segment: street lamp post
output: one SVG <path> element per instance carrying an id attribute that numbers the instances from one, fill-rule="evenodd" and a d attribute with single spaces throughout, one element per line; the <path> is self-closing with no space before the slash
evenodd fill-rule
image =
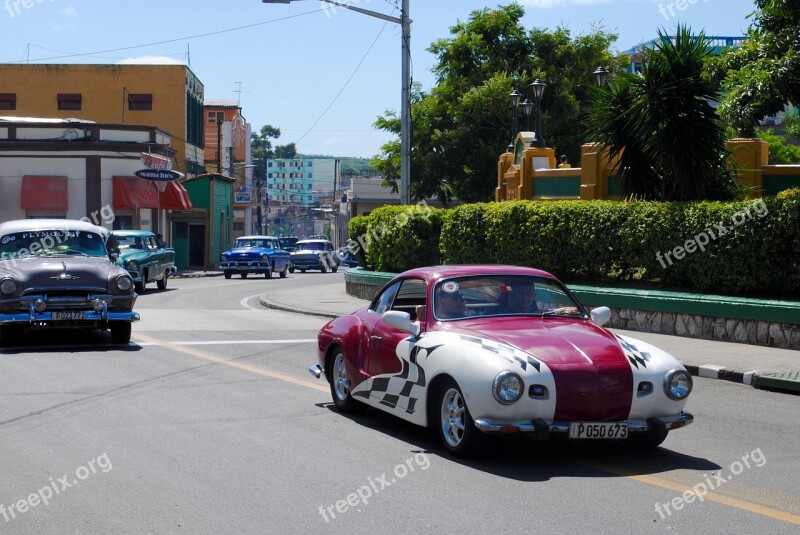
<path id="1" fill-rule="evenodd" d="M 535 120 L 535 128 L 534 137 L 531 142 L 530 146 L 542 148 L 546 147 L 546 142 L 542 135 L 541 122 L 542 109 L 541 104 L 541 100 L 547 85 L 538 78 L 531 84 L 535 100 L 536 115 Z"/>
<path id="2" fill-rule="evenodd" d="M 604 66 L 600 66 L 594 71 L 593 75 L 594 74 L 597 86 L 601 88 L 605 88 L 607 86 L 608 80 L 610 73 Z"/>
<path id="3" fill-rule="evenodd" d="M 533 102 L 526 98 L 524 102 L 522 102 L 522 106 L 526 116 L 526 131 L 530 131 L 530 118 L 532 110 L 534 106 Z"/>
<path id="4" fill-rule="evenodd" d="M 402 0 L 401 17 L 396 17 L 332 0 L 320 0 L 320 1 L 363 14 L 398 24 L 401 28 L 402 56 L 401 74 L 402 78 L 401 103 L 401 176 L 400 184 L 401 204 L 410 204 L 411 143 L 411 96 L 410 91 L 411 87 L 410 64 L 410 35 L 409 0 Z M 262 0 L 262 3 L 275 4 L 288 4 L 296 0 Z"/>
<path id="5" fill-rule="evenodd" d="M 511 101 L 512 107 L 512 133 L 511 140 L 507 148 L 507 152 L 514 152 L 514 142 L 518 132 L 517 121 L 517 108 L 523 95 L 516 90 L 518 89 L 514 89 L 509 95 Z"/>

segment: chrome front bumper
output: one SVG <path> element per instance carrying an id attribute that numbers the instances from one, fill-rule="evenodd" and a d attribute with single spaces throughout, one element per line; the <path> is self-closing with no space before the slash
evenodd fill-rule
<path id="1" fill-rule="evenodd" d="M 478 429 L 486 433 L 518 433 L 536 435 L 537 439 L 546 440 L 549 433 L 563 434 L 569 432 L 571 422 L 556 422 L 548 423 L 541 419 L 535 419 L 531 421 L 523 422 L 504 423 L 492 422 L 485 419 L 477 419 L 474 424 Z M 667 430 L 678 429 L 692 423 L 694 418 L 690 413 L 682 412 L 679 416 L 650 418 L 646 421 L 628 421 L 627 424 L 629 433 L 645 432 L 662 426 Z"/>
<path id="2" fill-rule="evenodd" d="M 109 312 L 107 302 L 112 301 L 117 297 L 106 295 L 90 295 L 84 298 L 66 297 L 49 298 L 43 295 L 36 296 L 26 296 L 20 300 L 19 304 L 28 308 L 27 312 L 0 313 L 0 324 L 24 324 L 59 323 L 72 325 L 84 323 L 109 322 L 135 322 L 140 320 L 139 314 L 133 311 L 117 312 Z M 79 313 L 82 317 L 56 318 L 56 314 L 69 312 Z M 38 312 L 35 306 L 44 303 L 45 310 Z"/>

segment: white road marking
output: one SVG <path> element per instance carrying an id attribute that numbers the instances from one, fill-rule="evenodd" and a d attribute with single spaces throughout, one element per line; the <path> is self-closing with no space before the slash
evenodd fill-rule
<path id="1" fill-rule="evenodd" d="M 288 339 L 286 340 L 223 340 L 201 341 L 173 341 L 167 342 L 171 345 L 184 346 L 224 345 L 270 344 L 286 344 L 309 343 L 315 343 L 318 339 Z M 142 346 L 160 346 L 165 344 L 158 342 L 146 342 L 133 342 L 137 345 Z M 136 333 L 132 336 L 136 339 Z"/>

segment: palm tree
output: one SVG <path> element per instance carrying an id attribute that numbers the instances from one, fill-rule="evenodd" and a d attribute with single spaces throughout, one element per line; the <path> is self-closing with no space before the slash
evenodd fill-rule
<path id="1" fill-rule="evenodd" d="M 588 137 L 609 151 L 610 157 L 618 159 L 616 167 L 622 191 L 627 198 L 651 200 L 678 201 L 709 199 L 718 200 L 735 198 L 739 190 L 728 162 L 724 128 L 711 102 L 719 97 L 716 86 L 703 78 L 704 62 L 713 53 L 704 35 L 693 37 L 687 26 L 679 26 L 674 40 L 659 30 L 658 41 L 642 63 L 642 74 L 621 73 L 613 78 L 608 88 L 598 89 L 598 95 L 589 124 Z"/>

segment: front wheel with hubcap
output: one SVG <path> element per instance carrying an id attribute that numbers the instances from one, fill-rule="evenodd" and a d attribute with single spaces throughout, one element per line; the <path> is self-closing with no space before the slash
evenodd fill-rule
<path id="1" fill-rule="evenodd" d="M 488 438 L 476 428 L 468 409 L 463 395 L 457 383 L 449 378 L 442 386 L 439 392 L 438 403 L 438 430 L 441 441 L 448 452 L 457 457 L 465 458 L 480 455 L 484 451 Z"/>
<path id="2" fill-rule="evenodd" d="M 167 288 L 168 282 L 169 272 L 164 272 L 162 279 L 157 280 L 157 286 L 159 290 L 164 290 Z"/>
<path id="3" fill-rule="evenodd" d="M 353 398 L 350 391 L 350 382 L 348 378 L 345 360 L 345 356 L 342 350 L 338 347 L 334 349 L 332 357 L 328 359 L 330 374 L 330 387 L 333 403 L 337 410 L 343 413 L 351 413 L 356 411 L 363 406 Z"/>
<path id="4" fill-rule="evenodd" d="M 228 270 L 226 270 L 223 272 L 225 280 L 226 279 L 230 279 L 232 276 L 232 272 Z"/>

